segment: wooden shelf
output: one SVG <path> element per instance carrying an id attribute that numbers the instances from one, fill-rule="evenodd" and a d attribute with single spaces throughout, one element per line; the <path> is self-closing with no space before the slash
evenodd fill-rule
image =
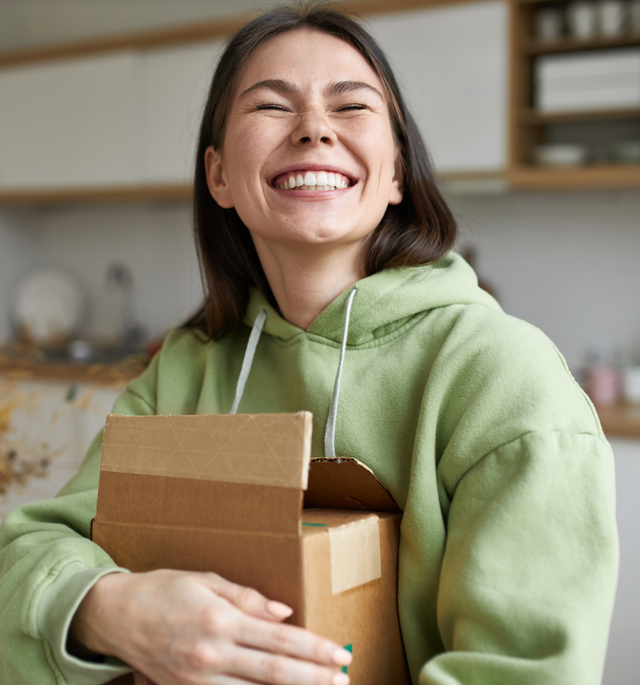
<path id="1" fill-rule="evenodd" d="M 620 404 L 613 407 L 601 408 L 597 406 L 597 411 L 605 434 L 609 437 L 624 437 L 640 439 L 640 404 Z"/>
<path id="2" fill-rule="evenodd" d="M 6 67 L 45 61 L 87 56 L 117 51 L 156 48 L 229 37 L 260 13 L 255 11 L 172 27 L 144 30 L 123 35 L 105 36 L 56 44 L 35 46 L 28 49 L 0 51 L 0 67 Z M 478 1 L 479 0 L 347 0 L 343 5 L 344 9 L 353 14 L 365 17 L 418 10 L 424 8 Z"/>
<path id="3" fill-rule="evenodd" d="M 552 42 L 549 41 L 531 40 L 524 42 L 522 46 L 522 52 L 529 56 L 570 52 L 588 51 L 640 46 L 640 35 L 634 34 L 615 38 L 600 38 L 592 40 L 578 40 L 568 37 Z"/>
<path id="4" fill-rule="evenodd" d="M 595 165 L 568 167 L 534 166 L 523 166 L 510 169 L 507 176 L 510 185 L 515 188 L 526 189 L 592 189 L 631 188 L 640 187 L 640 165 L 635 165 L 593 164 Z"/>
<path id="5" fill-rule="evenodd" d="M 566 112 L 540 112 L 529 109 L 522 112 L 520 116 L 520 123 L 528 125 L 543 125 L 551 123 L 573 122 L 607 120 L 605 121 L 633 119 L 636 118 L 640 119 L 640 107 L 633 108 Z"/>
<path id="6" fill-rule="evenodd" d="M 0 206 L 15 205 L 77 203 L 146 202 L 166 202 L 191 201 L 193 194 L 192 186 L 188 184 L 169 184 L 163 185 L 126 186 L 106 188 L 102 187 L 74 188 L 58 188 L 12 191 L 0 191 Z"/>
<path id="7" fill-rule="evenodd" d="M 640 188 L 640 164 L 593 163 L 588 165 L 568 167 L 538 166 L 528 163 L 537 146 L 550 142 L 561 144 L 560 129 L 555 136 L 548 126 L 555 124 L 566 124 L 566 141 L 589 143 L 589 131 L 578 125 L 590 122 L 595 125 L 613 124 L 602 129 L 602 138 L 598 144 L 602 147 L 636 136 L 629 132 L 629 122 L 633 127 L 640 118 L 640 107 L 568 112 L 538 112 L 531 107 L 535 90 L 535 60 L 538 55 L 579 51 L 592 52 L 599 50 L 640 46 L 640 34 L 628 35 L 615 38 L 600 38 L 582 41 L 567 37 L 555 42 L 542 42 L 534 37 L 536 13 L 543 4 L 553 4 L 546 0 L 512 0 L 509 4 L 510 24 L 509 158 L 507 180 L 510 186 L 517 189 L 562 190 Z M 561 4 L 566 8 L 570 0 L 564 0 Z"/>

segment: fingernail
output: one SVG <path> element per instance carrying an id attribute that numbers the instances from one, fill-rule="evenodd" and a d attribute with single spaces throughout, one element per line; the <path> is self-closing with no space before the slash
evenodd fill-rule
<path id="1" fill-rule="evenodd" d="M 349 676 L 344 673 L 339 673 L 334 676 L 332 681 L 332 685 L 349 685 L 350 681 Z"/>
<path id="2" fill-rule="evenodd" d="M 337 649 L 332 655 L 332 662 L 337 665 L 343 666 L 347 666 L 351 664 L 353 658 L 352 653 L 346 650 L 342 649 Z"/>
<path id="3" fill-rule="evenodd" d="M 292 609 L 283 603 L 271 600 L 272 601 L 268 601 L 266 607 L 268 612 L 273 616 L 278 619 L 285 619 L 292 615 L 293 611 Z"/>

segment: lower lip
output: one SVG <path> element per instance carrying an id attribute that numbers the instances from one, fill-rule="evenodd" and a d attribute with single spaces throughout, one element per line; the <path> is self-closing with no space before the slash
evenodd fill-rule
<path id="1" fill-rule="evenodd" d="M 272 187 L 273 190 L 282 195 L 290 197 L 293 199 L 307 199 L 311 200 L 326 199 L 330 199 L 335 198 L 343 194 L 348 192 L 355 187 L 355 184 L 346 188 L 337 189 L 330 191 L 295 190 L 288 190 Z"/>

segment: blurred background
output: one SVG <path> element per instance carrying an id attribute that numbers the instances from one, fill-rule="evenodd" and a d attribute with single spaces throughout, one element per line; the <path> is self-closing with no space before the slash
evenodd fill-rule
<path id="1" fill-rule="evenodd" d="M 241 0 L 0 0 L 0 521 L 14 505 L 35 497 L 51 496 L 73 472 L 125 381 L 140 373 L 166 333 L 195 311 L 202 294 L 191 234 L 190 183 L 197 129 L 211 73 L 226 37 L 267 4 Z M 636 648 L 640 610 L 639 506 L 634 493 L 640 474 L 640 0 L 470 0 L 466 2 L 406 0 L 342 1 L 363 16 L 394 66 L 405 95 L 433 157 L 437 179 L 459 222 L 459 248 L 507 312 L 540 327 L 557 345 L 575 376 L 593 398 L 616 456 L 623 565 L 605 678 L 606 685 L 626 685 L 640 680 L 640 662 Z"/>

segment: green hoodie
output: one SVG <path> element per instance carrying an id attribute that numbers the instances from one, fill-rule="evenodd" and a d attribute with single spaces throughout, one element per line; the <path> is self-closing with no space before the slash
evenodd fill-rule
<path id="1" fill-rule="evenodd" d="M 399 612 L 412 680 L 423 685 L 594 685 L 600 682 L 615 589 L 618 559 L 612 455 L 592 406 L 574 381 L 554 345 L 536 328 L 504 314 L 493 299 L 478 288 L 474 272 L 455 254 L 432 266 L 386 270 L 360 281 L 352 306 L 336 419 L 335 443 L 337 455 L 357 458 L 371 467 L 404 511 L 399 564 Z M 101 445 L 98 435 L 79 473 L 54 500 L 23 506 L 9 516 L 0 531 L 0 684 L 100 684 L 126 671 L 114 660 L 99 665 L 75 658 L 65 650 L 68 627 L 75 608 L 98 577 L 115 569 L 109 558 L 86 538 L 95 509 Z M 313 456 L 324 455 L 323 436 L 337 372 L 349 289 L 332 302 L 305 331 L 283 320 L 258 291 L 253 291 L 242 331 L 218 342 L 205 341 L 201 334 L 185 330 L 173 331 L 146 372 L 131 383 L 116 403 L 113 412 L 131 415 L 229 413 L 251 328 L 261 309 L 268 313 L 239 408 L 239 413 L 312 411 L 314 416 Z"/>

